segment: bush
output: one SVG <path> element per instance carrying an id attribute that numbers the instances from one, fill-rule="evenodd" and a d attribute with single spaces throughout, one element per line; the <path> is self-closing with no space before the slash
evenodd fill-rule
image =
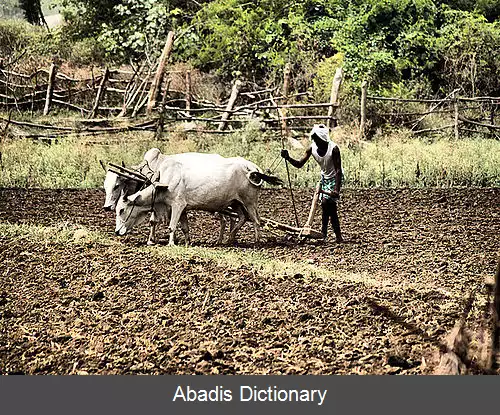
<path id="1" fill-rule="evenodd" d="M 93 39 L 89 38 L 75 41 L 70 38 L 64 29 L 53 29 L 50 33 L 43 27 L 32 25 L 22 20 L 12 19 L 8 20 L 0 20 L 0 55 L 10 61 L 24 53 L 23 58 L 16 66 L 23 67 L 28 71 L 47 65 L 54 60 L 63 61 L 70 65 L 81 66 L 79 65 L 102 64 L 104 60 L 104 51 L 101 45 Z"/>
<path id="2" fill-rule="evenodd" d="M 44 39 L 47 31 L 40 27 L 31 25 L 23 20 L 13 19 L 6 20 L 0 19 L 0 56 L 8 57 L 19 54 L 26 51 L 28 55 L 35 53 L 39 47 L 40 43 L 44 43 Z"/>

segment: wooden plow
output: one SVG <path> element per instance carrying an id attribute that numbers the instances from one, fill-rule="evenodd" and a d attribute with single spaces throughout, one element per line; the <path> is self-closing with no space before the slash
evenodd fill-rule
<path id="1" fill-rule="evenodd" d="M 284 224 L 268 218 L 262 217 L 261 220 L 264 225 L 264 229 L 268 228 L 277 229 L 285 232 L 291 235 L 296 236 L 300 239 L 306 238 L 315 239 L 323 239 L 324 235 L 320 232 L 315 230 L 311 227 L 312 223 L 319 199 L 319 195 L 320 185 L 318 184 L 315 191 L 313 199 L 308 218 L 304 227 L 296 227 Z"/>

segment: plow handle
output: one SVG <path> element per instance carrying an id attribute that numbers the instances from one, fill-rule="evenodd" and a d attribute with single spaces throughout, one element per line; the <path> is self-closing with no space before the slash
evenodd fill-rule
<path id="1" fill-rule="evenodd" d="M 321 185 L 320 183 L 317 184 L 312 203 L 307 221 L 304 227 L 305 228 L 310 228 L 312 223 L 317 206 L 319 198 L 319 193 Z"/>

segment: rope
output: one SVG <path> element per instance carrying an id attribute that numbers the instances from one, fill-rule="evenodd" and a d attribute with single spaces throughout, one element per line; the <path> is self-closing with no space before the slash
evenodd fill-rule
<path id="1" fill-rule="evenodd" d="M 290 193 L 295 217 L 296 225 L 299 229 L 301 227 L 300 226 L 297 212 L 294 197 L 292 188 L 291 183 L 290 174 L 287 160 L 285 159 L 284 158 L 287 175 Z M 279 131 L 281 139 L 282 149 L 285 149 L 284 143 L 284 139 L 282 129 L 281 119 L 279 109 L 277 105 L 272 96 L 271 97 L 271 101 L 272 103 L 276 108 L 278 119 L 280 126 Z"/>
<path id="2" fill-rule="evenodd" d="M 279 160 L 281 156 L 279 153 L 271 164 L 272 165 L 268 168 L 266 170 L 268 174 L 273 174 L 279 165 L 279 161 Z M 277 162 L 278 160 L 278 163 L 275 162 Z"/>

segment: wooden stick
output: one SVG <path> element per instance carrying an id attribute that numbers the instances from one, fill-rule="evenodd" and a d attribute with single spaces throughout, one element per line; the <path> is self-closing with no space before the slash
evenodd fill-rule
<path id="1" fill-rule="evenodd" d="M 455 126 L 454 122 L 453 124 L 446 125 L 441 127 L 425 129 L 414 131 L 413 130 L 413 134 L 419 134 L 429 132 L 431 132 L 443 130 L 449 128 L 451 128 Z"/>
<path id="2" fill-rule="evenodd" d="M 284 69 L 283 82 L 282 95 L 284 98 L 283 105 L 286 105 L 288 100 L 289 89 L 291 69 L 290 62 L 287 62 Z M 288 128 L 286 120 L 287 112 L 285 108 L 276 106 L 276 110 L 280 113 L 280 121 L 282 126 L 282 130 L 287 140 L 290 138 L 291 134 Z"/>
<path id="3" fill-rule="evenodd" d="M 169 58 L 173 46 L 174 38 L 174 32 L 170 31 L 168 34 L 166 43 L 159 60 L 157 69 L 156 74 L 152 83 L 149 95 L 147 108 L 145 113 L 150 114 L 156 104 L 163 79 L 166 64 Z"/>
<path id="4" fill-rule="evenodd" d="M 155 133 L 155 139 L 159 140 L 162 136 L 164 127 L 165 115 L 165 103 L 169 88 L 171 80 L 171 78 L 168 78 L 167 80 L 165 89 L 163 94 L 161 103 L 160 107 L 159 116 Z"/>
<path id="5" fill-rule="evenodd" d="M 451 97 L 455 96 L 455 95 L 459 90 L 460 89 L 455 89 L 453 92 L 448 95 L 447 95 L 445 99 L 438 102 L 431 106 L 429 113 L 432 113 L 434 110 L 445 102 L 448 102 L 448 98 Z M 428 114 L 424 114 L 424 115 L 414 122 L 412 127 L 411 128 L 412 131 L 427 115 Z"/>
<path id="6" fill-rule="evenodd" d="M 261 222 L 268 226 L 276 228 L 297 235 L 301 235 L 303 230 L 302 228 L 292 226 L 281 223 L 265 217 L 261 217 Z M 304 235 L 308 237 L 318 239 L 322 239 L 323 235 L 317 231 L 311 230 L 310 234 Z"/>
<path id="7" fill-rule="evenodd" d="M 238 96 L 239 91 L 243 83 L 239 80 L 235 80 L 230 97 L 226 107 L 226 111 L 224 112 L 222 116 L 221 121 L 219 124 L 218 129 L 220 131 L 224 130 L 226 126 L 226 122 L 228 119 L 230 115 L 230 111 L 232 110 Z"/>
<path id="8" fill-rule="evenodd" d="M 362 140 L 365 136 L 366 131 L 366 113 L 367 91 L 367 84 L 366 80 L 364 80 L 361 85 L 361 94 L 360 115 L 360 137 Z"/>
<path id="9" fill-rule="evenodd" d="M 337 69 L 333 79 L 332 84 L 330 100 L 330 105 L 328 108 L 328 115 L 327 126 L 330 130 L 334 125 L 334 120 L 333 118 L 335 110 L 339 105 L 338 100 L 339 92 L 343 77 L 343 70 L 341 67 Z"/>
<path id="10" fill-rule="evenodd" d="M 105 69 L 104 76 L 103 76 L 99 85 L 97 93 L 95 102 L 91 112 L 89 116 L 89 118 L 95 118 L 95 115 L 96 117 L 100 102 L 102 99 L 104 95 L 106 86 L 105 87 L 106 82 L 109 77 L 109 69 L 106 67 Z"/>
<path id="11" fill-rule="evenodd" d="M 301 235 L 307 236 L 308 235 L 316 231 L 313 231 L 311 227 L 314 217 L 315 212 L 318 204 L 321 186 L 319 182 L 316 187 L 308 218 L 301 233 Z"/>
<path id="12" fill-rule="evenodd" d="M 0 121 L 8 122 L 14 125 L 24 126 L 37 128 L 44 129 L 49 129 L 67 131 L 72 131 L 73 129 L 74 128 L 68 127 L 59 127 L 50 125 L 38 124 L 34 123 L 17 121 L 9 119 L 6 119 L 2 117 L 0 117 Z"/>
<path id="13" fill-rule="evenodd" d="M 436 103 L 449 102 L 453 100 L 449 99 L 409 99 L 399 98 L 383 97 L 373 96 L 367 95 L 367 99 L 376 100 L 394 101 L 407 102 L 415 102 L 432 103 Z"/>
<path id="14" fill-rule="evenodd" d="M 466 123 L 467 123 L 484 127 L 494 129 L 500 129 L 500 125 L 486 124 L 477 122 L 466 118 L 462 116 L 459 116 L 458 119 Z"/>
<path id="15" fill-rule="evenodd" d="M 188 117 L 190 115 L 191 105 L 191 71 L 187 70 L 185 75 L 186 89 L 185 97 L 186 105 L 185 111 L 186 111 Z"/>
<path id="16" fill-rule="evenodd" d="M 52 93 L 53 95 L 55 77 L 57 72 L 57 69 L 55 63 L 52 63 L 49 72 L 49 80 L 47 88 L 44 111 L 43 110 L 43 115 L 47 115 L 49 112 L 52 99 Z"/>
<path id="17" fill-rule="evenodd" d="M 131 115 L 133 117 L 135 117 L 144 104 L 144 100 L 146 100 L 149 98 L 146 96 L 143 101 L 143 99 L 147 86 L 147 81 L 143 81 L 143 84 L 141 85 L 142 89 L 138 89 L 136 93 L 133 98 L 135 101 L 136 95 L 137 97 L 140 92 L 140 95 L 135 106 Z M 148 75 L 148 77 L 146 79 L 150 77 Z"/>

